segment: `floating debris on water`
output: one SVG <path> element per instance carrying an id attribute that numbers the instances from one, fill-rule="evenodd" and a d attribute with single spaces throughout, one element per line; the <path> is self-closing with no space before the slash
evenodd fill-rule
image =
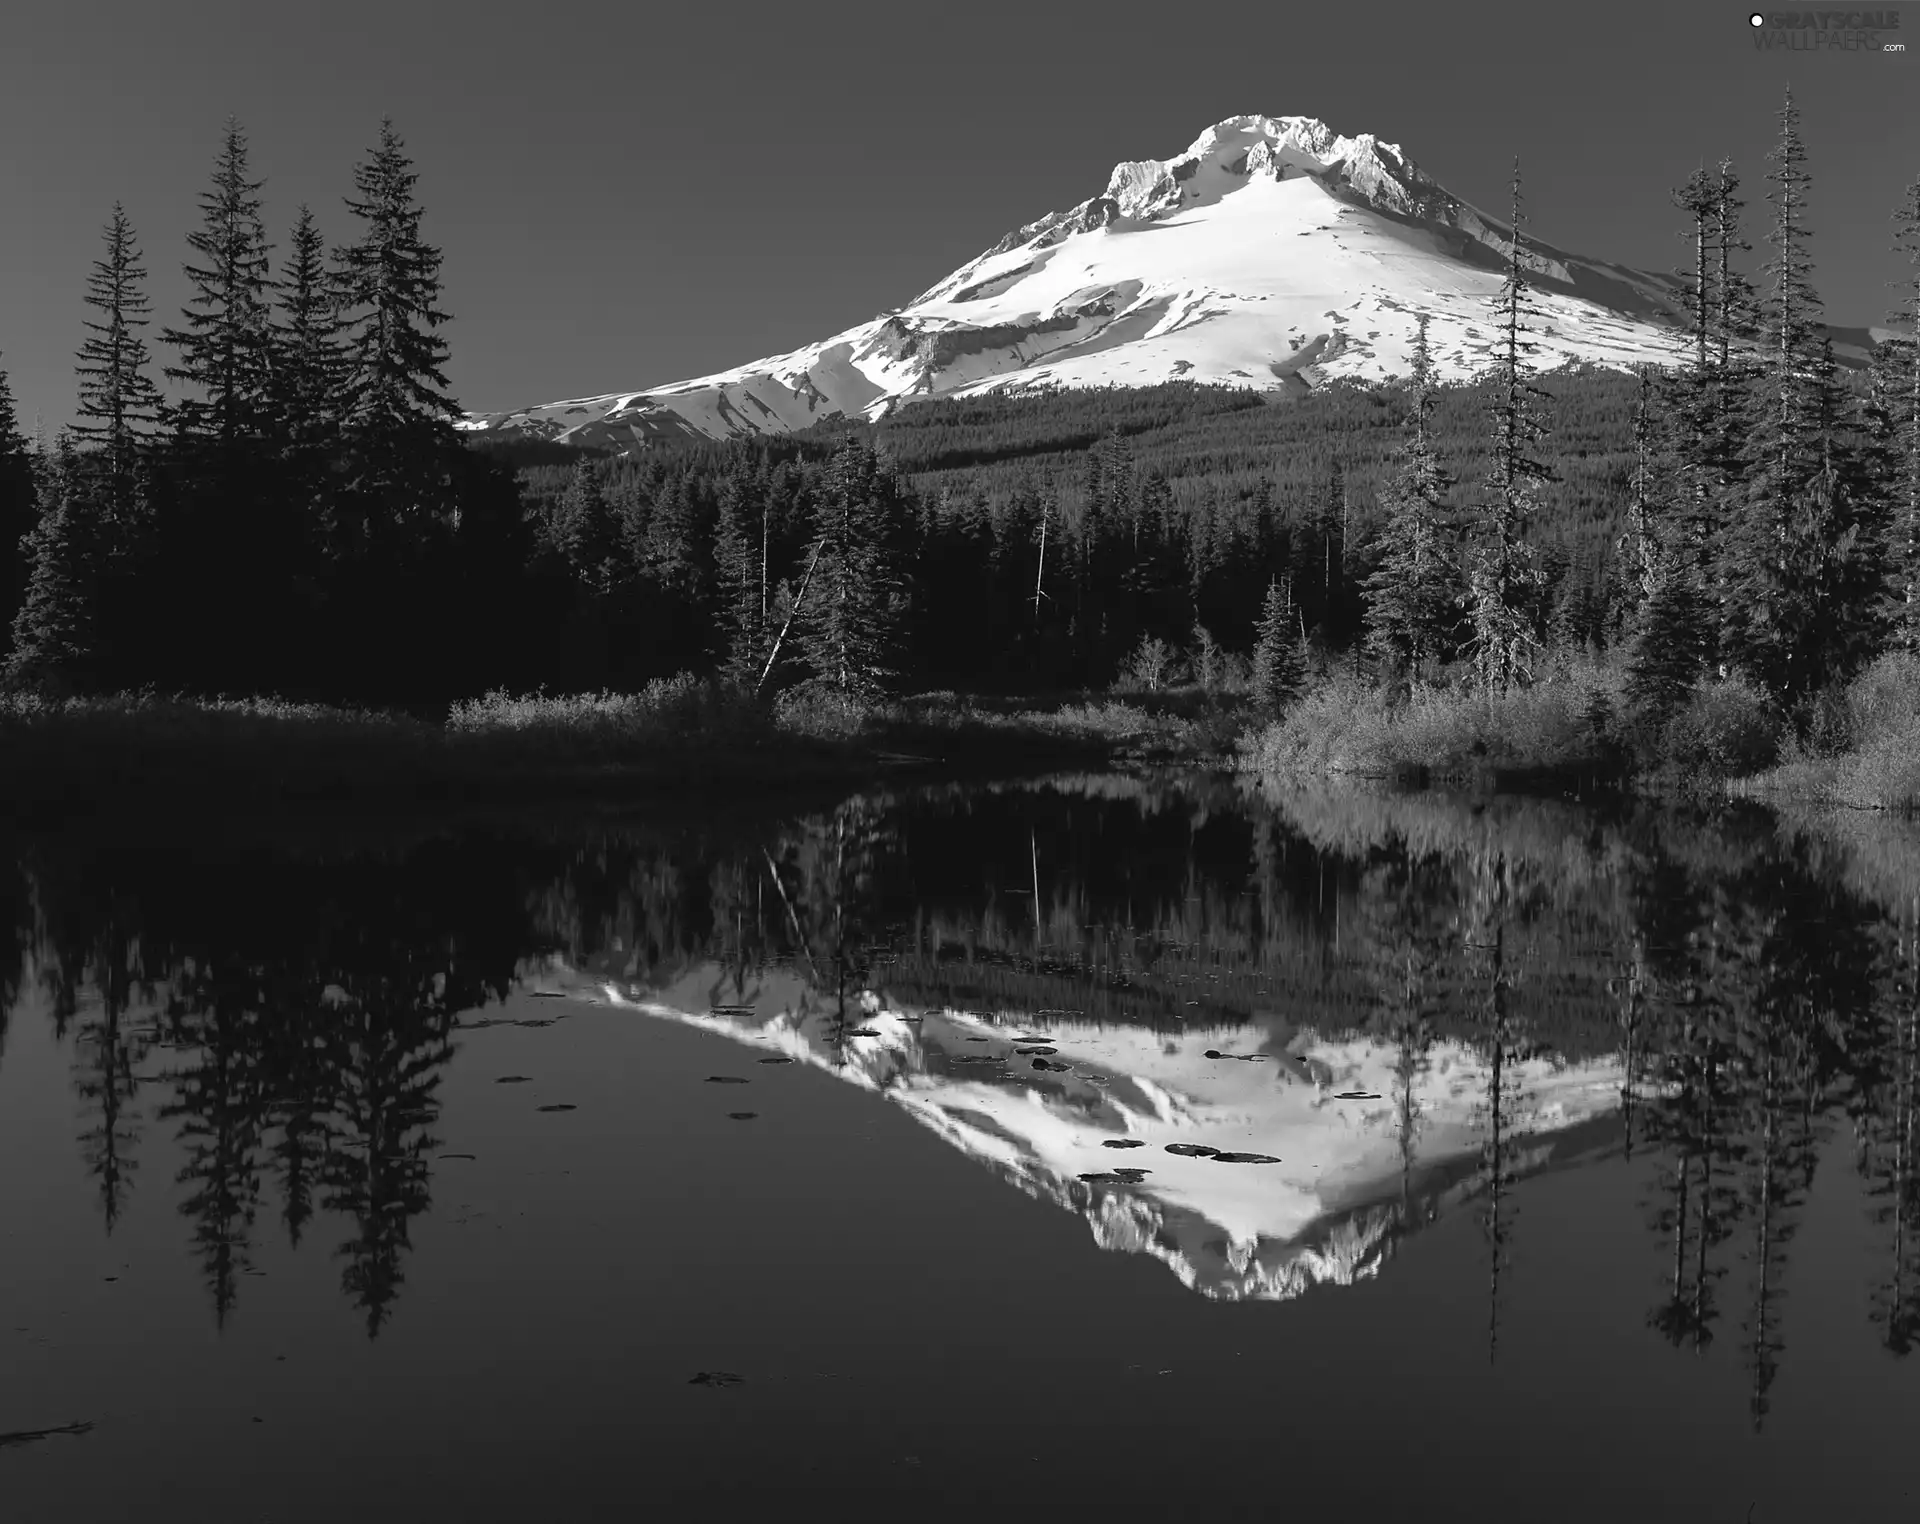
<path id="1" fill-rule="evenodd" d="M 1253 1062 L 1264 1061 L 1265 1055 L 1257 1054 L 1246 1055 L 1226 1053 L 1216 1050 L 1209 1049 L 1204 1052 L 1203 1056 L 1209 1059 L 1220 1060 L 1228 1059 Z"/>
<path id="2" fill-rule="evenodd" d="M 476 1160 L 477 1156 L 471 1153 L 457 1152 L 451 1152 L 438 1155 L 439 1160 L 466 1160 L 471 1161 Z"/>
<path id="3" fill-rule="evenodd" d="M 758 1059 L 758 1062 L 763 1065 L 775 1065 L 788 1064 L 794 1062 L 792 1058 L 785 1056 L 775 1056 Z"/>
<path id="4" fill-rule="evenodd" d="M 755 1014 L 755 1006 L 743 1004 L 721 1004 L 708 1007 L 708 1014 L 712 1016 L 747 1016 Z"/>
<path id="5" fill-rule="evenodd" d="M 844 1034 L 848 1037 L 876 1038 L 882 1035 L 878 1030 L 862 1027 Z"/>
<path id="6" fill-rule="evenodd" d="M 711 1075 L 706 1078 L 705 1083 L 732 1084 L 744 1084 L 749 1082 L 746 1078 L 728 1075 Z"/>
<path id="7" fill-rule="evenodd" d="M 578 1106 L 568 1103 L 553 1103 L 542 1105 L 536 1108 L 539 1112 L 570 1112 L 576 1110 Z"/>
<path id="8" fill-rule="evenodd" d="M 1104 1140 L 1101 1146 L 1110 1149 L 1131 1149 L 1148 1146 L 1142 1139 L 1124 1139 Z"/>
<path id="9" fill-rule="evenodd" d="M 1344 1100 L 1363 1100 L 1379 1099 L 1383 1098 L 1379 1093 L 1356 1090 L 1338 1093 L 1334 1098 Z"/>
<path id="10" fill-rule="evenodd" d="M 514 1084 L 531 1082 L 531 1076 L 513 1074 L 498 1077 L 494 1082 L 498 1084 Z"/>
<path id="11" fill-rule="evenodd" d="M 43 1429 L 0 1432 L 0 1449 L 33 1443 L 54 1437 L 69 1436 L 80 1436 L 90 1432 L 94 1427 L 93 1421 L 75 1421 L 67 1424 Z"/>
<path id="12" fill-rule="evenodd" d="M 758 1118 L 758 1113 L 749 1111 L 728 1112 L 729 1119 L 739 1121 L 752 1120 Z"/>
<path id="13" fill-rule="evenodd" d="M 731 1387 L 743 1384 L 746 1378 L 740 1374 L 727 1371 L 700 1371 L 691 1378 L 688 1384 L 718 1387 Z"/>

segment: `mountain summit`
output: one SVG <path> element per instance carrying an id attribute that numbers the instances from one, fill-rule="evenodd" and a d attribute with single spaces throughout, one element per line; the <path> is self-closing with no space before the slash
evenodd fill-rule
<path id="1" fill-rule="evenodd" d="M 469 429 L 524 430 L 583 444 L 629 448 L 655 439 L 787 432 L 838 414 L 875 414 L 915 397 L 1051 386 L 1149 385 L 1177 379 L 1297 392 L 1337 377 L 1376 379 L 1407 372 L 1418 318 L 1426 314 L 1437 372 L 1459 380 L 1485 365 L 1496 334 L 1489 310 L 1513 236 L 1508 226 L 1450 195 L 1393 143 L 1340 135 L 1315 118 L 1249 115 L 1216 123 L 1175 158 L 1118 163 L 1101 194 L 1017 228 L 907 305 L 803 349 L 695 380 L 467 418 Z M 1672 279 L 1567 253 L 1529 237 L 1525 256 L 1539 286 L 1538 363 L 1547 367 L 1574 361 L 1617 366 L 1674 361 L 1677 289 Z"/>

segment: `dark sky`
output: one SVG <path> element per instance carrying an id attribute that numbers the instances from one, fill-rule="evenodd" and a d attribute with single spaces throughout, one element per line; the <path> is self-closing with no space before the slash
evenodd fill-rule
<path id="1" fill-rule="evenodd" d="M 1058 4 L 771 4 L 677 0 L 618 6 L 334 0 L 318 5 L 111 0 L 14 8 L 0 43 L 0 352 L 25 418 L 68 419 L 84 280 L 113 200 L 123 199 L 145 245 L 157 318 L 172 319 L 185 293 L 178 266 L 226 114 L 247 128 L 278 243 L 299 202 L 311 202 L 332 239 L 351 232 L 340 199 L 383 114 L 392 114 L 419 167 L 429 235 L 444 248 L 454 390 L 465 406 L 486 410 L 676 380 L 798 346 L 907 301 L 1016 225 L 1099 192 L 1114 161 L 1175 155 L 1209 124 L 1234 113 L 1302 114 L 1397 142 L 1455 195 L 1498 212 L 1511 155 L 1522 154 L 1536 234 L 1582 253 L 1666 269 L 1680 257 L 1667 191 L 1702 160 L 1732 154 L 1759 200 L 1782 87 L 1793 84 L 1811 157 L 1818 282 L 1833 322 L 1879 322 L 1890 300 L 1889 209 L 1920 168 L 1920 3 L 1905 15 L 1910 54 L 1760 52 L 1740 6 L 1703 4 Z"/>

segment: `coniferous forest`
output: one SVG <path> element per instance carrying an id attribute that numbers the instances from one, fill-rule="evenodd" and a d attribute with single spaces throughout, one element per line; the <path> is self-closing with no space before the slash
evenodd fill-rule
<path id="1" fill-rule="evenodd" d="M 1617 676 L 1592 728 L 1649 736 L 1729 685 L 1802 738 L 1829 724 L 1844 687 L 1886 655 L 1920 645 L 1920 178 L 1898 193 L 1889 235 L 1907 260 L 1892 332 L 1862 368 L 1837 361 L 1814 280 L 1810 163 L 1790 96 L 1758 187 L 1725 161 L 1670 192 L 1686 253 L 1687 363 L 1669 371 L 1535 370 L 1520 164 L 1494 360 L 1472 385 L 1436 386 L 1421 341 L 1412 375 L 1387 384 L 1330 383 L 1296 399 L 1191 385 L 934 400 L 781 438 L 664 446 L 617 457 L 527 436 L 463 434 L 445 373 L 440 250 L 425 237 L 418 173 L 391 123 L 357 169 L 337 227 L 302 206 L 277 241 L 243 129 L 229 121 L 184 257 L 192 295 L 180 314 L 154 314 L 145 290 L 153 253 L 117 206 L 85 284 L 74 426 L 29 440 L 0 377 L 0 614 L 8 685 L 60 697 L 136 690 L 278 697 L 434 713 L 483 693 L 627 691 L 684 672 L 759 703 L 799 686 L 856 704 L 929 689 L 1024 693 L 1187 682 L 1241 696 L 1258 720 L 1281 720 L 1327 683 L 1361 684 L 1391 705 L 1439 692 L 1504 697 L 1553 681 L 1574 654 Z"/>

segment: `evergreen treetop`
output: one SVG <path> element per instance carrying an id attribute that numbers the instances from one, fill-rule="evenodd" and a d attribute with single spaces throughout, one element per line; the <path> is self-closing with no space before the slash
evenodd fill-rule
<path id="1" fill-rule="evenodd" d="M 270 406 L 271 327 L 269 249 L 262 219 L 261 180 L 250 178 L 247 140 L 237 120 L 228 118 L 210 187 L 200 195 L 202 223 L 187 239 L 195 257 L 183 267 L 193 292 L 183 313 L 183 325 L 161 335 L 178 350 L 179 363 L 165 371 L 169 378 L 184 382 L 189 392 L 176 409 L 180 431 L 229 451 L 264 427 Z"/>
<path id="2" fill-rule="evenodd" d="M 123 489 L 130 491 L 138 451 L 152 436 L 164 410 L 161 397 L 149 374 L 150 354 L 139 330 L 148 325 L 150 306 L 143 284 L 147 276 L 133 227 L 119 202 L 103 232 L 107 250 L 93 265 L 87 284 L 86 304 L 101 316 L 84 322 L 88 335 L 77 354 L 78 393 L 74 433 L 80 441 L 102 446 L 118 500 Z"/>
<path id="3" fill-rule="evenodd" d="M 379 144 L 355 173 L 356 198 L 348 197 L 346 207 L 361 224 L 360 238 L 338 251 L 338 304 L 346 319 L 352 373 L 348 396 L 348 423 L 360 433 L 380 438 L 441 437 L 458 411 L 443 370 L 449 351 L 436 330 L 450 319 L 439 307 L 441 252 L 421 236 L 423 209 L 414 196 L 418 176 L 390 119 L 382 122 Z"/>

